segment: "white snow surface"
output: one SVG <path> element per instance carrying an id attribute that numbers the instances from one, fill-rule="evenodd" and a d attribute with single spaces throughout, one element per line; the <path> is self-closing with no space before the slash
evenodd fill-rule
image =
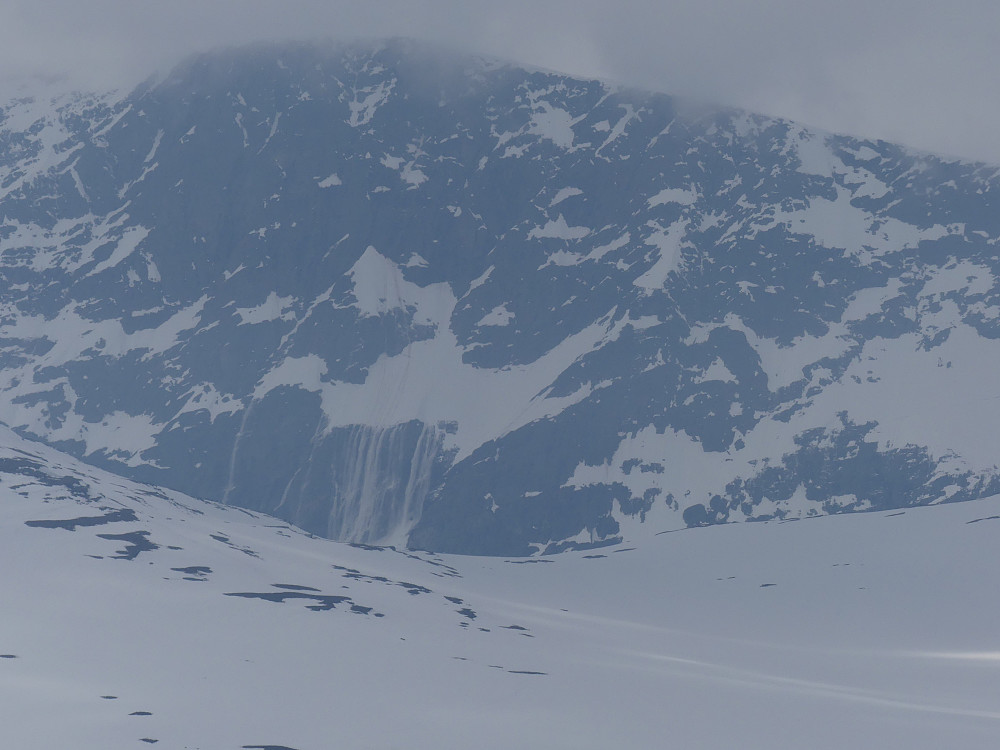
<path id="1" fill-rule="evenodd" d="M 343 184 L 337 173 L 333 173 L 327 177 L 317 182 L 317 186 L 321 188 L 327 188 L 335 186 L 339 186 Z"/>
<path id="2" fill-rule="evenodd" d="M 646 225 L 653 230 L 643 243 L 655 248 L 658 254 L 656 262 L 650 269 L 633 281 L 634 285 L 643 289 L 649 293 L 663 288 L 670 273 L 677 270 L 680 266 L 682 241 L 687 227 L 687 221 L 679 220 L 665 227 L 652 220 Z"/>
<path id="3" fill-rule="evenodd" d="M 506 303 L 495 307 L 481 319 L 477 323 L 478 326 L 499 326 L 501 327 L 509 325 L 511 320 L 515 317 L 513 313 L 506 308 Z"/>
<path id="4" fill-rule="evenodd" d="M 92 269 L 86 276 L 95 275 L 105 270 L 116 266 L 128 257 L 149 234 L 149 230 L 140 226 L 135 226 L 127 228 L 117 243 L 110 256 Z"/>
<path id="5" fill-rule="evenodd" d="M 528 239 L 543 238 L 548 238 L 568 240 L 578 240 L 588 236 L 591 232 L 590 228 L 579 226 L 569 226 L 564 216 L 561 213 L 556 220 L 550 220 L 543 226 L 539 226 L 530 230 L 528 234 Z"/>
<path id="6" fill-rule="evenodd" d="M 390 260 L 378 252 L 373 246 L 369 246 L 348 273 L 354 284 L 354 294 L 357 301 L 357 307 L 363 316 L 377 316 L 404 306 L 406 302 L 401 292 L 405 288 L 420 289 L 405 281 L 399 268 Z"/>
<path id="7" fill-rule="evenodd" d="M 457 301 L 446 283 L 435 284 L 422 288 L 404 281 L 402 286 L 417 309 L 417 321 L 436 323 L 436 336 L 409 344 L 398 356 L 379 356 L 363 384 L 328 381 L 326 364 L 318 355 L 286 358 L 259 382 L 253 396 L 258 400 L 278 386 L 293 386 L 320 393 L 328 427 L 359 425 L 387 426 L 418 419 L 428 424 L 455 422 L 458 430 L 447 436 L 445 448 L 457 448 L 456 462 L 471 454 L 477 447 L 533 421 L 555 414 L 587 397 L 593 388 L 589 383 L 568 396 L 550 397 L 546 393 L 559 374 L 583 355 L 617 338 L 630 320 L 611 322 L 609 315 L 568 338 L 531 364 L 500 369 L 479 368 L 462 361 L 463 349 L 447 324 Z M 504 393 L 504 399 L 482 399 L 483 393 Z"/>
<path id="8" fill-rule="evenodd" d="M 550 204 L 550 207 L 554 206 L 571 197 L 584 194 L 581 189 L 574 187 L 564 187 L 559 190 L 553 198 Z"/>
<path id="9" fill-rule="evenodd" d="M 85 445 L 84 456 L 99 452 L 113 454 L 131 467 L 142 463 L 141 452 L 155 445 L 155 437 L 163 427 L 146 414 L 130 415 L 120 411 L 105 416 L 101 422 L 88 422 L 79 413 L 70 411 L 56 427 L 47 424 L 48 418 L 41 403 L 28 404 L 24 398 L 51 388 L 53 384 L 37 376 L 36 366 L 57 366 L 79 359 L 90 349 L 118 357 L 133 351 L 143 352 L 145 357 L 164 352 L 178 345 L 180 334 L 198 327 L 208 297 L 203 297 L 194 304 L 178 310 L 156 329 L 126 333 L 119 320 L 92 321 L 80 313 L 79 305 L 69 304 L 51 321 L 40 315 L 21 317 L 5 329 L 12 334 L 29 338 L 47 339 L 54 330 L 59 333 L 50 349 L 36 362 L 0 369 L 0 388 L 10 396 L 0 402 L 0 420 L 20 427 L 35 435 L 48 434 L 52 440 L 82 441 Z M 58 382 L 70 398 L 75 399 L 68 381 L 62 377 Z"/>
<path id="10" fill-rule="evenodd" d="M 464 349 L 449 326 L 457 300 L 448 283 L 437 283 L 422 287 L 406 280 L 397 265 L 370 246 L 350 270 L 356 307 L 366 316 L 377 316 L 404 309 L 410 311 L 416 324 L 434 326 L 435 336 L 411 342 L 396 356 L 379 356 L 362 384 L 329 380 L 327 364 L 316 354 L 285 358 L 262 378 L 254 390 L 254 400 L 262 399 L 269 391 L 285 385 L 320 393 L 327 428 L 356 425 L 389 426 L 417 419 L 431 425 L 450 422 L 458 427 L 446 437 L 445 448 L 458 448 L 455 461 L 461 460 L 483 444 L 538 419 L 557 414 L 591 394 L 594 384 L 587 383 L 567 396 L 548 396 L 549 389 L 561 373 L 583 356 L 617 338 L 632 321 L 629 317 L 613 323 L 610 313 L 568 338 L 530 364 L 494 369 L 477 367 L 463 361 Z M 501 304 L 480 320 L 479 325 L 509 325 L 514 315 Z M 504 399 L 483 399 L 488 393 L 504 393 Z"/>
<path id="11" fill-rule="evenodd" d="M 347 123 L 353 127 L 360 127 L 370 123 L 380 107 L 387 102 L 395 87 L 396 79 L 389 81 L 383 81 L 376 85 L 358 89 L 353 92 L 353 97 L 348 106 L 351 113 Z"/>
<path id="12" fill-rule="evenodd" d="M 571 114 L 562 108 L 555 107 L 545 100 L 537 100 L 528 131 L 552 142 L 557 146 L 564 149 L 572 148 L 575 135 L 572 127 L 580 118 L 573 118 Z"/>
<path id="13" fill-rule="evenodd" d="M 694 204 L 698 196 L 696 190 L 681 188 L 665 188 L 653 196 L 648 199 L 647 203 L 650 208 L 671 203 L 686 206 Z"/>
<path id="14" fill-rule="evenodd" d="M 331 747 L 510 748 L 698 747 L 839 750 L 846 747 L 995 749 L 1000 741 L 1000 661 L 996 638 L 995 572 L 1000 564 L 1000 498 L 892 512 L 857 514 L 781 523 L 733 524 L 655 535 L 598 550 L 516 560 L 363 549 L 310 537 L 272 518 L 135 484 L 0 430 L 0 640 L 0 691 L 4 743 L 10 747 L 98 749 L 151 745 L 172 748 L 232 748 L 267 745 L 306 750 Z"/>
<path id="15" fill-rule="evenodd" d="M 252 325 L 279 320 L 295 320 L 295 315 L 290 310 L 295 301 L 294 297 L 282 297 L 272 291 L 260 305 L 250 308 L 235 308 L 235 312 L 240 318 L 240 325 Z"/>

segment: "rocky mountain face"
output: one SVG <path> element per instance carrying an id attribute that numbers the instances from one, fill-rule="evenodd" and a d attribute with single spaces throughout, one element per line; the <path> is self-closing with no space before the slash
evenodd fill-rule
<path id="1" fill-rule="evenodd" d="M 202 56 L 129 94 L 23 99 L 0 108 L 0 422 L 120 474 L 281 517 L 319 535 L 349 541 L 464 553 L 518 555 L 609 544 L 627 532 L 970 500 L 1000 492 L 993 428 L 1000 418 L 999 169 L 911 152 L 891 144 L 831 135 L 745 112 L 697 110 L 674 99 L 497 63 L 437 55 L 403 41 L 378 45 L 260 47 Z"/>

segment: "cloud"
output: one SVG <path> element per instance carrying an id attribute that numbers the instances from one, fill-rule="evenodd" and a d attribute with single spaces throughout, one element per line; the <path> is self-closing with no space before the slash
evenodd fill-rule
<path id="1" fill-rule="evenodd" d="M 630 0 L 614 5 L 594 0 L 462 0 L 230 0 L 153 2 L 149 0 L 14 0 L 6 4 L 0 36 L 0 68 L 10 77 L 64 73 L 88 87 L 126 87 L 194 52 L 260 40 L 410 36 L 580 75 L 609 78 L 637 86 L 787 117 L 826 129 L 900 141 L 925 149 L 1000 162 L 1000 131 L 993 126 L 1000 111 L 1000 79 L 993 74 L 996 54 L 991 32 L 1000 27 L 1000 3 L 979 1 L 847 0 L 819 3 L 784 0 Z"/>

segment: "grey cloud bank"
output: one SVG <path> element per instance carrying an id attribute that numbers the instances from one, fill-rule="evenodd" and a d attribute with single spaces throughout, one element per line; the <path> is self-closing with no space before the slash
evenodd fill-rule
<path id="1" fill-rule="evenodd" d="M 68 75 L 75 84 L 93 87 L 127 87 L 197 51 L 260 40 L 407 36 L 580 75 L 608 78 L 632 85 L 786 117 L 829 130 L 902 142 L 926 150 L 1000 163 L 1000 77 L 995 75 L 995 31 L 1000 28 L 1000 5 L 990 2 L 909 2 L 886 0 L 827 3 L 768 0 L 752 3 L 729 0 L 631 1 L 617 6 L 585 0 L 513 0 L 501 4 L 480 0 L 349 2 L 218 0 L 209 3 L 186 0 L 160 3 L 103 0 L 87 3 L 14 1 L 0 13 L 0 94 L 14 91 L 14 83 L 35 76 Z"/>

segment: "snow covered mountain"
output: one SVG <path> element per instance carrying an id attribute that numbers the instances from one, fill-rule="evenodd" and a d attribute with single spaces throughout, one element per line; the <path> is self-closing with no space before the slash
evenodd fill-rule
<path id="1" fill-rule="evenodd" d="M 773 749 L 873 747 L 993 749 L 998 741 L 995 571 L 1000 563 L 1000 498 L 897 511 L 687 529 L 647 539 L 644 544 L 534 558 L 457 557 L 353 546 L 313 537 L 272 518 L 134 483 L 0 430 L 0 696 L 5 747 L 92 750 L 132 747 L 317 750 L 328 748 L 676 747 Z"/>
<path id="2" fill-rule="evenodd" d="M 1000 492 L 993 428 L 1000 417 L 998 285 L 999 170 L 835 135 L 740 111 L 700 111 L 665 97 L 497 63 L 435 55 L 405 41 L 354 47 L 260 47 L 203 56 L 128 95 L 23 99 L 0 111 L 0 422 L 122 475 L 277 516 L 324 537 L 448 552 L 515 555 L 608 545 L 651 529 L 905 507 L 980 498 Z"/>

